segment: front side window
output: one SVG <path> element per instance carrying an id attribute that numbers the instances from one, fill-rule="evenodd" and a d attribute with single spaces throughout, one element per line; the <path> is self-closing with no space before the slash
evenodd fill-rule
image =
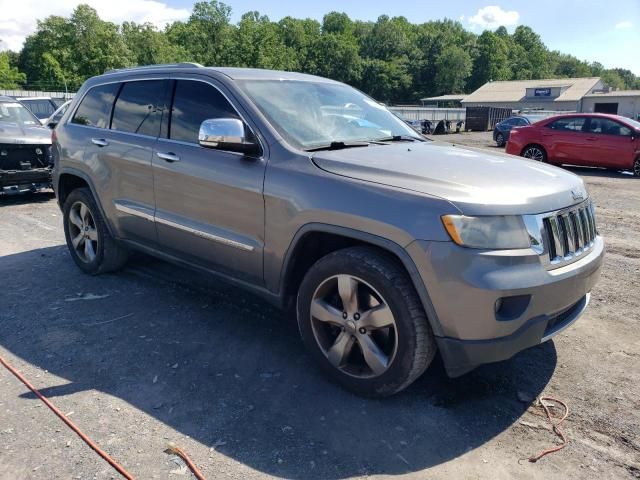
<path id="1" fill-rule="evenodd" d="M 169 128 L 169 139 L 177 140 L 197 144 L 200 125 L 204 120 L 216 118 L 239 118 L 235 110 L 218 89 L 204 82 L 183 80 L 178 80 L 176 84 Z"/>
<path id="2" fill-rule="evenodd" d="M 155 137 L 159 135 L 162 115 L 162 108 L 166 82 L 162 80 L 152 80 L 148 81 L 138 81 L 128 82 L 123 85 L 114 107 L 111 129 L 126 132 L 147 135 Z"/>
<path id="3" fill-rule="evenodd" d="M 590 118 L 588 132 L 595 134 L 602 134 L 618 136 L 631 136 L 632 132 L 630 128 L 612 120 L 604 118 Z"/>
<path id="4" fill-rule="evenodd" d="M 585 117 L 570 117 L 559 119 L 549 124 L 548 127 L 554 130 L 570 132 L 582 132 L 585 122 Z"/>
<path id="5" fill-rule="evenodd" d="M 397 136 L 422 140 L 419 134 L 385 107 L 356 89 L 340 83 L 287 80 L 247 80 L 237 82 L 281 136 L 296 148 L 309 149 L 337 142 L 375 141 Z"/>
<path id="6" fill-rule="evenodd" d="M 85 95 L 73 117 L 72 123 L 100 128 L 109 128 L 110 116 L 114 100 L 120 86 L 118 83 L 95 86 Z"/>

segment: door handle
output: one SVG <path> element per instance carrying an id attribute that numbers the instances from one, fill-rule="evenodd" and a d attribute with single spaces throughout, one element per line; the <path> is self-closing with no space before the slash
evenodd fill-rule
<path id="1" fill-rule="evenodd" d="M 597 141 L 597 138 L 593 137 L 587 137 L 586 140 L 589 141 Z"/>
<path id="2" fill-rule="evenodd" d="M 180 161 L 180 157 L 177 155 L 171 152 L 164 153 L 160 152 L 156 152 L 156 154 L 159 158 L 171 163 Z"/>
<path id="3" fill-rule="evenodd" d="M 94 144 L 100 147 L 104 147 L 108 145 L 108 143 L 105 139 L 97 138 L 92 138 L 91 141 Z"/>

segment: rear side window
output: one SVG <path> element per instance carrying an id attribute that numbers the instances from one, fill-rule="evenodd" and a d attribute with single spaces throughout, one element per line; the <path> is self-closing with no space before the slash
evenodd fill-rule
<path id="1" fill-rule="evenodd" d="M 585 123 L 586 117 L 571 117 L 559 119 L 549 124 L 548 127 L 552 129 L 561 131 L 578 132 L 582 131 Z"/>
<path id="2" fill-rule="evenodd" d="M 72 123 L 101 128 L 108 128 L 109 126 L 111 111 L 115 97 L 120 86 L 119 82 L 114 84 L 101 85 L 93 88 L 85 95 L 73 117 Z"/>
<path id="3" fill-rule="evenodd" d="M 176 83 L 169 130 L 169 139 L 183 141 L 197 144 L 200 125 L 205 119 L 220 118 L 238 118 L 238 114 L 218 89 L 206 83 L 197 81 L 179 80 Z"/>
<path id="4" fill-rule="evenodd" d="M 159 136 L 163 101 L 165 92 L 166 82 L 162 80 L 153 80 L 151 81 L 140 81 L 128 82 L 124 84 L 116 101 L 114 108 L 111 129 L 116 130 L 152 136 Z"/>

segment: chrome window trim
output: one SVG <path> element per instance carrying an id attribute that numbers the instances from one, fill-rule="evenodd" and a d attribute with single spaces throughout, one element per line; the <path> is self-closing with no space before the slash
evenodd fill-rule
<path id="1" fill-rule="evenodd" d="M 595 211 L 592 201 L 588 198 L 587 200 L 559 210 L 531 215 L 524 215 L 523 220 L 531 241 L 531 247 L 540 258 L 546 269 L 550 270 L 564 266 L 574 262 L 592 249 L 598 235 L 595 220 Z M 556 258 L 551 258 L 551 251 L 550 246 L 553 242 L 556 254 Z M 545 221 L 549 223 L 551 234 L 550 236 L 545 225 Z M 585 211 L 589 210 L 590 216 Z M 579 214 L 582 210 L 584 214 Z M 568 250 L 564 247 L 568 246 Z"/>
<path id="2" fill-rule="evenodd" d="M 139 81 L 166 80 L 177 80 L 198 81 L 209 85 L 214 88 L 226 99 L 242 121 L 244 122 L 258 141 L 262 153 L 258 158 L 263 159 L 266 150 L 260 136 L 256 134 L 253 128 L 226 93 L 210 81 L 200 78 L 195 78 L 181 74 L 168 73 L 164 75 L 145 76 L 141 77 L 135 76 L 131 78 L 123 78 L 97 83 L 93 85 L 86 90 L 69 115 L 64 124 L 82 128 L 90 128 L 101 131 L 107 131 L 135 135 L 146 138 L 151 138 L 186 145 L 195 146 L 207 150 L 212 150 L 201 146 L 197 143 L 193 143 L 156 136 L 157 137 L 109 129 L 72 123 L 71 121 L 80 105 L 88 93 L 96 87 L 111 84 Z M 242 153 L 219 149 L 217 150 L 242 156 L 246 156 Z M 199 72 L 195 75 L 203 75 Z"/>

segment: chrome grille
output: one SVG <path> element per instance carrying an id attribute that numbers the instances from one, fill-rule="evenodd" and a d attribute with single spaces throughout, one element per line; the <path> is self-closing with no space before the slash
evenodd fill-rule
<path id="1" fill-rule="evenodd" d="M 532 245 L 538 252 L 549 269 L 556 268 L 576 260 L 592 248 L 597 236 L 594 207 L 590 199 L 580 204 L 558 211 L 529 217 L 524 219 L 532 241 Z"/>

